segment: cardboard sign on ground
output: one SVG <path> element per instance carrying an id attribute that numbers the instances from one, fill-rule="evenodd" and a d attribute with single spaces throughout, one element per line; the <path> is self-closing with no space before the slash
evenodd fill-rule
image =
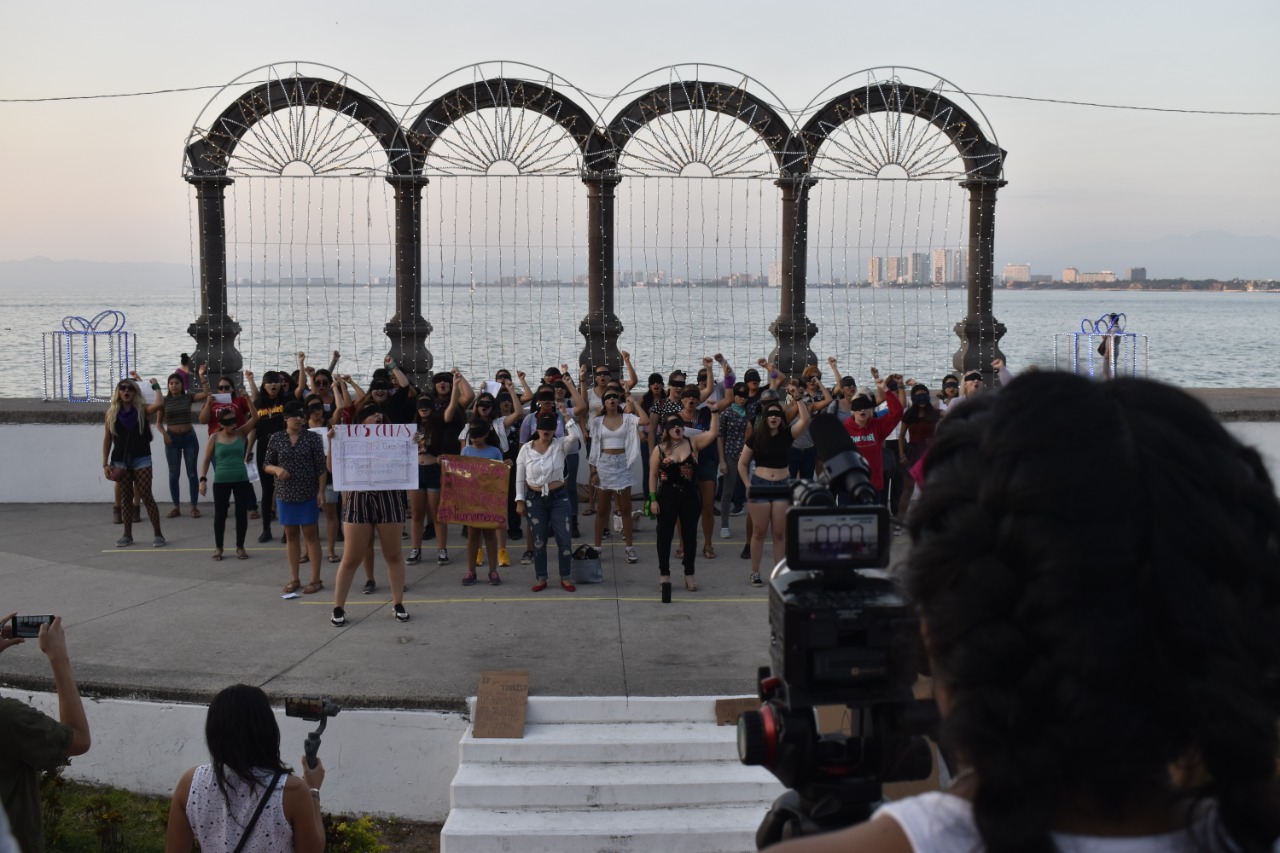
<path id="1" fill-rule="evenodd" d="M 494 460 L 443 454 L 440 458 L 441 470 L 441 494 L 437 517 L 441 523 L 462 524 L 477 528 L 495 528 L 506 523 L 509 470 L 506 464 Z"/>
<path id="2" fill-rule="evenodd" d="M 527 671 L 487 671 L 481 673 L 477 696 L 475 718 L 473 724 L 473 738 L 523 738 L 528 694 L 529 676 Z"/>
<path id="3" fill-rule="evenodd" d="M 745 698 L 717 699 L 715 705 L 715 713 L 718 726 L 731 725 L 736 726 L 740 715 L 747 711 L 755 711 L 760 709 L 762 703 L 758 698 L 750 697 Z"/>

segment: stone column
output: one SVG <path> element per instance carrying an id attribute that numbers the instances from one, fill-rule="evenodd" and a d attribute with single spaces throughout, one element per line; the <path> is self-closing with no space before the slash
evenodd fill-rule
<path id="1" fill-rule="evenodd" d="M 587 366 L 591 373 L 597 365 L 607 365 L 615 377 L 621 376 L 622 364 L 617 342 L 624 327 L 614 312 L 615 189 L 621 180 L 617 175 L 588 171 L 583 178 L 588 194 L 588 312 L 579 325 L 579 330 L 586 340 L 586 345 L 580 355 L 578 364 Z"/>
<path id="2" fill-rule="evenodd" d="M 808 193 L 818 180 L 805 175 L 781 177 L 775 184 L 782 189 L 782 248 L 779 316 L 768 328 L 778 342 L 768 358 L 784 373 L 800 373 L 807 364 L 816 362 L 816 358 L 809 345 L 818 328 L 806 315 L 807 219 Z"/>
<path id="3" fill-rule="evenodd" d="M 228 315 L 226 264 L 224 190 L 234 182 L 225 176 L 196 176 L 185 178 L 196 188 L 200 263 L 200 288 L 201 312 L 196 321 L 189 325 L 187 331 L 197 342 L 191 359 L 195 364 L 206 363 L 210 379 L 225 375 L 236 377 L 238 383 L 244 360 L 236 348 L 235 340 L 242 327 Z"/>
<path id="4" fill-rule="evenodd" d="M 994 227 L 994 214 L 997 190 L 1008 182 L 993 177 L 974 177 L 959 184 L 969 191 L 969 239 L 967 277 L 967 314 L 953 329 L 962 342 L 953 357 L 953 366 L 959 372 L 981 371 L 989 388 L 994 386 L 995 372 L 991 367 L 992 358 L 1004 357 L 997 343 L 1006 332 L 1006 327 L 993 317 Z"/>
<path id="5" fill-rule="evenodd" d="M 434 359 L 426 347 L 426 339 L 434 329 L 422 315 L 421 260 L 421 211 L 420 194 L 428 179 L 418 175 L 388 177 L 387 181 L 394 187 L 395 233 L 396 244 L 395 265 L 395 315 L 384 325 L 384 331 L 390 340 L 389 354 L 412 382 L 420 387 L 428 386 Z"/>

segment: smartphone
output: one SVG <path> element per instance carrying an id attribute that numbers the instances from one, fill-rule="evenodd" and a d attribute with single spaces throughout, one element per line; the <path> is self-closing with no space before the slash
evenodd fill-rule
<path id="1" fill-rule="evenodd" d="M 38 637 L 40 626 L 44 624 L 52 624 L 55 615 L 39 615 L 19 616 L 15 615 L 13 619 L 13 638 L 19 638 L 30 639 Z"/>
<path id="2" fill-rule="evenodd" d="M 325 701 L 319 697 L 285 698 L 285 708 L 286 716 L 297 717 L 311 721 L 319 721 L 325 714 Z"/>

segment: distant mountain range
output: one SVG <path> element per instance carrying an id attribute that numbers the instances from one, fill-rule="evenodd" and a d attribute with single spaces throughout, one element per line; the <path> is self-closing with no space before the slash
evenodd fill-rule
<path id="1" fill-rule="evenodd" d="M 82 290 L 89 289 L 98 290 L 119 287 L 172 287 L 191 282 L 193 273 L 190 265 L 160 262 L 103 262 L 83 260 L 57 261 L 42 256 L 14 261 L 0 261 L 0 289 L 8 290 L 18 288 L 62 288 Z"/>
<path id="2" fill-rule="evenodd" d="M 995 270 L 998 276 L 1004 263 L 1031 260 L 1033 274 L 1048 274 L 1058 279 L 1065 267 L 1075 267 L 1082 272 L 1111 270 L 1122 276 L 1126 267 L 1145 267 L 1149 279 L 1280 279 L 1280 238 L 1267 236 L 1243 236 L 1221 231 L 1205 231 L 1184 235 L 1172 235 L 1145 241 L 1114 240 L 1028 252 L 998 250 Z M 0 262 L 0 290 L 40 287 L 98 291 L 115 287 L 171 287 L 190 284 L 194 272 L 189 264 L 158 262 L 103 262 L 83 260 L 56 261 L 43 256 Z"/>

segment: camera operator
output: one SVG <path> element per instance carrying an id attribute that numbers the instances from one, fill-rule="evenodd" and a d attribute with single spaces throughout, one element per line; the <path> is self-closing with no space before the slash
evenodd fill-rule
<path id="1" fill-rule="evenodd" d="M 1280 833 L 1280 786 L 1276 778 L 1280 700 L 1280 502 L 1258 452 L 1234 439 L 1201 403 L 1179 390 L 1146 380 L 1122 379 L 1102 384 L 1065 374 L 1027 373 L 1002 390 L 973 398 L 947 416 L 925 462 L 925 489 L 910 522 L 913 543 L 903 582 L 917 610 L 943 721 L 942 734 L 960 767 L 949 790 L 918 795 L 883 806 L 864 824 L 771 847 L 777 851 L 963 851 L 1274 850 Z M 1108 512 L 1097 511 L 1100 488 L 1108 492 Z"/>
<path id="2" fill-rule="evenodd" d="M 90 730 L 81 698 L 72 673 L 61 617 L 55 617 L 52 622 L 39 628 L 38 645 L 48 658 L 59 702 L 59 720 L 54 719 L 15 699 L 0 698 L 0 798 L 16 839 L 23 850 L 39 851 L 44 849 L 38 771 L 54 769 L 67 763 L 69 757 L 86 753 L 91 746 Z M 26 641 L 13 635 L 14 614 L 8 614 L 0 625 L 0 652 Z"/>
<path id="3" fill-rule="evenodd" d="M 204 733 L 213 762 L 188 769 L 174 790 L 169 813 L 166 853 L 191 853 L 193 838 L 203 851 L 294 851 L 298 853 L 321 853 L 326 843 L 319 798 L 325 772 L 317 757 L 314 769 L 303 759 L 300 779 L 280 760 L 280 731 L 266 695 L 260 688 L 239 683 L 219 691 L 210 704 Z"/>

